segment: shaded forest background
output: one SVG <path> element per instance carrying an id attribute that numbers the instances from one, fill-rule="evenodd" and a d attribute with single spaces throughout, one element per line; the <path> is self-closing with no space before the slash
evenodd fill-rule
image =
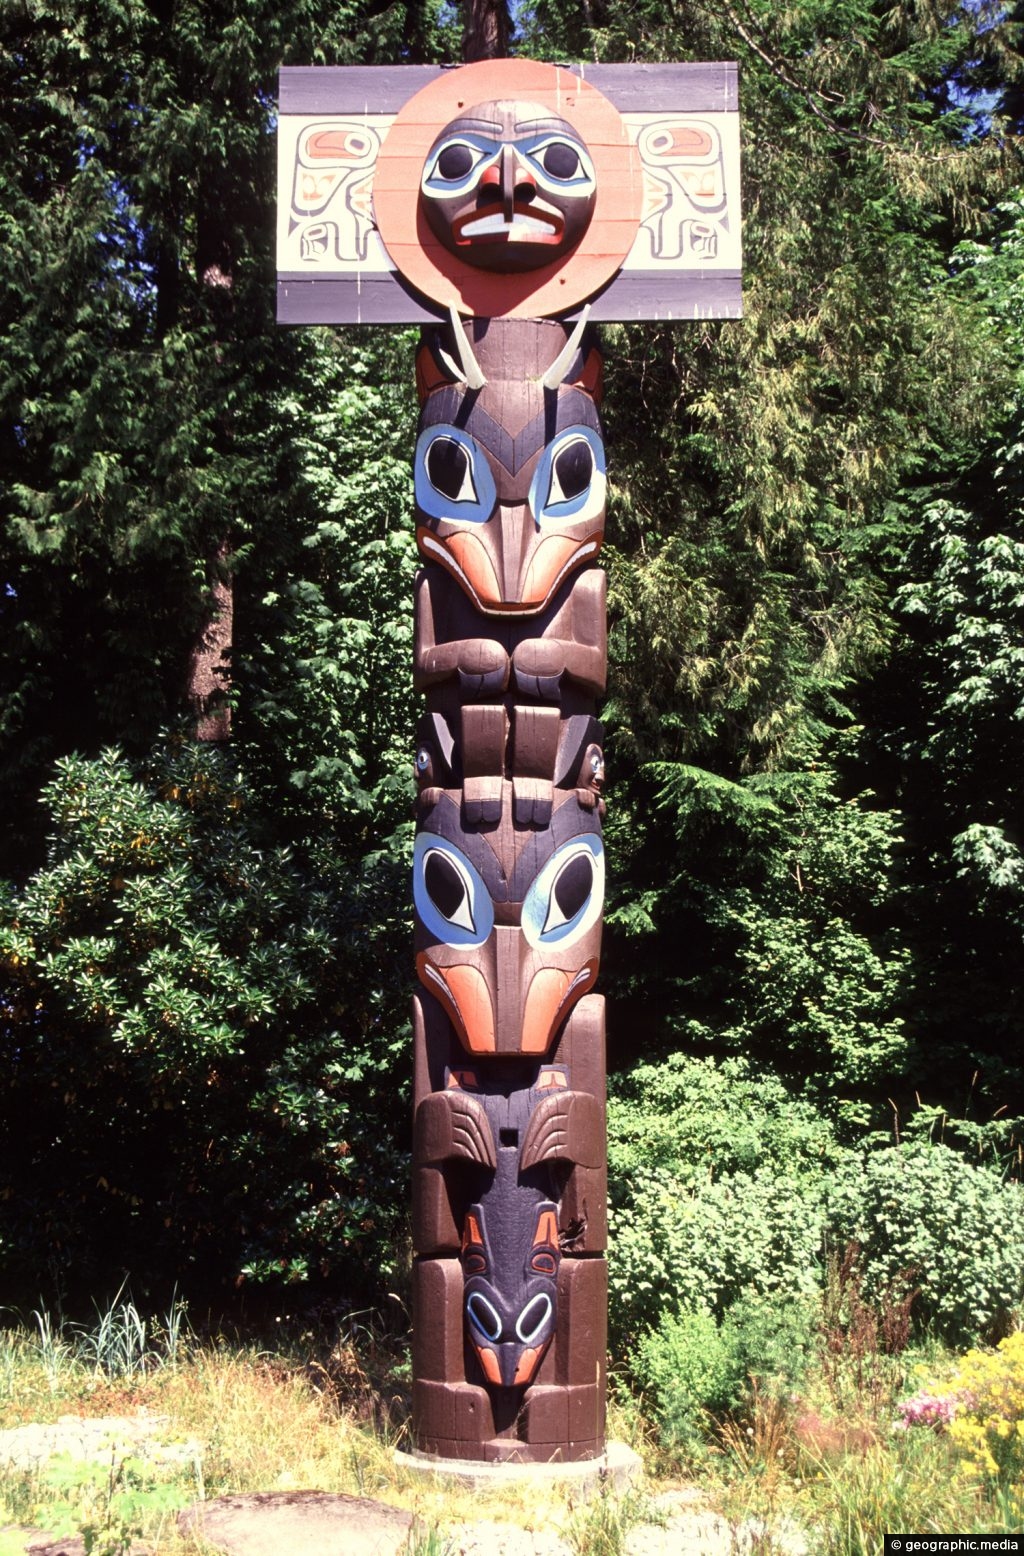
<path id="1" fill-rule="evenodd" d="M 1024 1265 L 1022 971 L 1024 905 L 1024 216 L 1022 7 L 946 0 L 585 0 L 577 7 L 541 0 L 517 13 L 512 49 L 550 60 L 740 60 L 744 154 L 745 319 L 604 328 L 610 490 L 609 899 L 602 983 L 610 1005 L 614 1334 L 627 1345 L 675 1308 L 794 1299 L 821 1282 L 829 1251 L 856 1239 L 868 1288 L 914 1270 L 921 1320 L 953 1334 L 995 1332 L 1020 1299 Z M 0 813 L 0 1278 L 6 1301 L 76 1303 L 130 1281 L 139 1301 L 177 1289 L 222 1308 L 235 1300 L 375 1302 L 407 1282 L 408 996 L 410 987 L 412 452 L 415 418 L 412 331 L 277 329 L 273 315 L 274 106 L 278 65 L 457 61 L 462 20 L 439 0 L 8 0 L 0 19 Z M 196 666 L 217 600 L 233 599 L 230 740 L 196 741 Z"/>

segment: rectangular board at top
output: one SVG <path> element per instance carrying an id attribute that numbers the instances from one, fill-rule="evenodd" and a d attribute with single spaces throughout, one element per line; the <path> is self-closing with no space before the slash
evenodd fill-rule
<path id="1" fill-rule="evenodd" d="M 613 102 L 635 147 L 644 184 L 644 207 L 634 244 L 617 274 L 593 300 L 592 318 L 606 320 L 737 317 L 741 312 L 740 169 L 737 75 L 733 62 L 580 66 L 568 67 Z M 437 66 L 375 67 L 288 67 L 281 72 L 278 148 L 278 320 L 283 323 L 402 323 L 439 318 L 442 309 L 403 282 L 378 236 L 372 215 L 375 160 L 396 114 L 415 93 L 445 72 Z"/>

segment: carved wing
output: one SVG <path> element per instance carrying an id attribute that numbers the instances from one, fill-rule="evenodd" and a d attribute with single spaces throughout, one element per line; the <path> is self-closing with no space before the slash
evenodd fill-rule
<path id="1" fill-rule="evenodd" d="M 432 1093 L 423 1099 L 416 1110 L 414 1132 L 414 1160 L 417 1165 L 430 1165 L 454 1158 L 466 1158 L 493 1169 L 497 1165 L 492 1131 L 483 1106 L 476 1097 L 459 1090 Z"/>
<path id="2" fill-rule="evenodd" d="M 599 1167 L 604 1159 L 604 1133 L 602 1112 L 598 1099 L 586 1093 L 567 1091 L 553 1091 L 538 1103 L 530 1119 L 523 1142 L 520 1165 L 524 1170 L 547 1160 L 564 1159 L 583 1166 Z"/>

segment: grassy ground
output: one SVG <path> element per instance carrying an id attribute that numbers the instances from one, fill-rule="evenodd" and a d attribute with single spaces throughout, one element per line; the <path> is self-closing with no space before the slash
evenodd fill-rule
<path id="1" fill-rule="evenodd" d="M 977 1474 L 948 1437 L 925 1428 L 894 1432 L 895 1400 L 913 1390 L 913 1356 L 821 1354 L 798 1394 L 751 1396 L 735 1417 L 709 1426 L 704 1443 L 671 1450 L 644 1419 L 643 1402 L 613 1389 L 611 1434 L 642 1451 L 649 1476 L 642 1491 L 573 1503 L 566 1492 L 443 1493 L 396 1468 L 392 1451 L 405 1440 L 406 1385 L 397 1355 L 368 1332 L 351 1329 L 330 1344 L 318 1333 L 270 1350 L 193 1338 L 175 1307 L 161 1324 L 145 1324 L 131 1304 L 122 1301 L 87 1330 L 60 1329 L 44 1315 L 0 1331 L 0 1428 L 57 1421 L 62 1415 L 119 1416 L 144 1411 L 167 1419 L 157 1432 L 162 1442 L 181 1445 L 181 1458 L 162 1464 L 125 1448 L 90 1466 L 59 1457 L 38 1469 L 0 1471 L 0 1525 L 34 1525 L 61 1533 L 84 1532 L 95 1556 L 121 1556 L 134 1534 L 161 1556 L 207 1556 L 201 1541 L 177 1532 L 176 1513 L 196 1499 L 238 1492 L 313 1489 L 379 1498 L 412 1511 L 417 1519 L 411 1550 L 418 1556 L 444 1556 L 446 1525 L 490 1518 L 561 1533 L 578 1556 L 620 1556 L 631 1526 L 657 1520 L 651 1499 L 662 1490 L 694 1482 L 735 1526 L 753 1519 L 754 1547 L 764 1555 L 782 1548 L 780 1530 L 800 1526 L 811 1552 L 876 1555 L 884 1532 L 1002 1532 L 1016 1529 L 1010 1494 Z M 0 1556 L 22 1550 L 15 1538 L 0 1533 Z M 934 1371 L 943 1361 L 934 1353 L 916 1361 Z M 201 1457 L 187 1452 L 191 1441 L 203 1444 Z"/>

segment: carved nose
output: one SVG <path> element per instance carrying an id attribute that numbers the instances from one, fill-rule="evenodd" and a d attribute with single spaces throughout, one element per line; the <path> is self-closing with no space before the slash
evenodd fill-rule
<path id="1" fill-rule="evenodd" d="M 502 152 L 502 198 L 503 212 L 507 220 L 511 220 L 517 203 L 521 205 L 530 203 L 536 195 L 536 186 L 527 168 L 513 148 L 505 146 Z"/>
<path id="2" fill-rule="evenodd" d="M 495 979 L 494 1008 L 497 1014 L 496 1052 L 501 1053 L 518 1053 L 521 1049 L 522 1012 L 524 998 L 522 956 L 524 942 L 521 930 L 517 927 L 496 927 L 494 931 L 495 943 Z"/>
<path id="3" fill-rule="evenodd" d="M 502 150 L 497 163 L 488 168 L 481 178 L 479 188 L 479 198 L 481 202 L 501 205 L 503 217 L 507 221 L 512 221 L 516 204 L 529 204 L 536 197 L 536 185 L 527 167 L 521 160 L 513 148 L 506 146 Z"/>

